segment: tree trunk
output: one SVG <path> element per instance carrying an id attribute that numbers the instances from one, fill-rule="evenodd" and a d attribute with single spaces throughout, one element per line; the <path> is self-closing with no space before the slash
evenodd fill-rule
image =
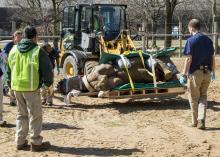
<path id="1" fill-rule="evenodd" d="M 56 4 L 56 0 L 52 0 L 53 7 L 53 11 L 54 15 L 53 14 L 54 19 L 53 26 L 53 35 L 58 35 L 59 31 L 58 33 L 58 17 L 56 16 L 58 16 L 57 12 L 59 11 Z M 53 46 L 59 45 L 58 44 L 58 39 L 54 38 L 53 42 Z"/>
<path id="2" fill-rule="evenodd" d="M 157 28 L 156 25 L 156 23 L 153 19 L 152 22 L 152 48 L 156 48 L 157 47 L 156 42 L 156 37 L 155 36 Z"/>
<path id="3" fill-rule="evenodd" d="M 168 1 L 168 3 L 166 3 L 166 7 L 165 11 L 166 10 L 165 25 L 165 39 L 164 43 L 165 41 L 164 46 L 165 48 L 170 47 L 171 47 L 172 37 L 173 36 L 168 36 L 169 33 L 169 35 L 172 34 L 172 16 L 171 5 Z"/>
<path id="4" fill-rule="evenodd" d="M 213 38 L 213 42 L 214 46 L 215 54 L 218 54 L 218 35 L 217 34 L 218 30 L 217 32 L 218 28 L 217 16 L 216 11 L 217 13 L 216 6 L 216 0 L 213 0 L 212 12 L 213 16 L 212 14 L 213 18 L 213 34 L 214 34 Z"/>
<path id="5" fill-rule="evenodd" d="M 172 34 L 172 23 L 173 13 L 175 8 L 177 4 L 177 0 L 165 0 L 166 15 L 165 20 L 165 34 L 168 34 L 169 36 L 166 35 L 165 36 L 164 47 L 167 48 L 167 47 L 171 47 L 172 41 L 172 36 L 170 36 Z"/>
<path id="6" fill-rule="evenodd" d="M 57 35 L 58 34 L 57 21 L 58 21 L 57 14 L 58 10 L 57 12 L 56 1 L 54 0 L 52 0 L 53 10 L 53 16 L 54 20 L 53 25 L 53 32 L 54 34 L 52 35 Z"/>

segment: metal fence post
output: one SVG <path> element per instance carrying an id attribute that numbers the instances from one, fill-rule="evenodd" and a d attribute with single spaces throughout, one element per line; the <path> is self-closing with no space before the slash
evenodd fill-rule
<path id="1" fill-rule="evenodd" d="M 12 30 L 11 34 L 13 34 L 16 30 L 16 22 L 14 21 L 12 21 Z"/>
<path id="2" fill-rule="evenodd" d="M 142 44 L 144 52 L 146 49 L 146 35 L 145 37 L 146 29 L 146 25 L 145 27 L 146 24 L 144 20 L 142 23 L 142 33 L 143 31 L 142 40 Z"/>
<path id="3" fill-rule="evenodd" d="M 218 52 L 218 32 L 217 34 L 218 28 L 217 15 L 216 4 L 216 0 L 213 0 L 212 12 L 213 16 L 212 14 L 213 18 L 213 35 L 214 33 L 213 39 L 213 43 L 215 51 L 215 54 L 219 53 Z"/>
<path id="4" fill-rule="evenodd" d="M 181 57 L 182 53 L 182 18 L 180 17 L 178 17 L 179 21 L 179 57 Z"/>

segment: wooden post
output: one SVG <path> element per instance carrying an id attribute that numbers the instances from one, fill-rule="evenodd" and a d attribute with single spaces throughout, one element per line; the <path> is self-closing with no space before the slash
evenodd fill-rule
<path id="1" fill-rule="evenodd" d="M 213 42 L 215 53 L 216 55 L 218 52 L 218 35 L 217 31 L 218 33 L 218 28 L 217 15 L 216 4 L 216 0 L 213 0 L 212 11 L 213 16 L 212 14 L 213 18 L 213 36 L 214 34 L 213 38 Z"/>
<path id="2" fill-rule="evenodd" d="M 11 34 L 13 34 L 16 30 L 16 22 L 14 21 L 12 21 L 12 30 Z"/>
<path id="3" fill-rule="evenodd" d="M 144 20 L 142 23 L 142 48 L 144 52 L 146 49 L 146 39 L 145 35 L 146 31 L 145 32 L 146 28 L 145 30 L 146 26 L 146 24 Z"/>
<path id="4" fill-rule="evenodd" d="M 146 19 L 145 29 L 146 31 L 145 30 L 146 34 L 146 37 L 145 35 L 146 41 L 146 49 L 149 49 L 149 39 L 148 35 L 149 31 L 148 23 L 148 19 Z"/>
<path id="5" fill-rule="evenodd" d="M 182 53 L 182 19 L 179 15 L 178 19 L 179 21 L 179 57 L 181 57 Z"/>

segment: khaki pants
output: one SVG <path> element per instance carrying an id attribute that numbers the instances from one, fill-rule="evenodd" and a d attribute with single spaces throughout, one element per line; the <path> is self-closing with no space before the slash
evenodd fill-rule
<path id="1" fill-rule="evenodd" d="M 0 77 L 0 121 L 4 120 L 3 119 L 3 84 L 2 77 Z"/>
<path id="2" fill-rule="evenodd" d="M 40 97 L 40 90 L 35 90 L 37 91 L 29 92 L 22 92 L 14 91 L 17 102 L 18 116 L 17 114 L 16 125 L 16 136 L 15 141 L 17 145 L 22 145 L 25 141 L 27 137 L 29 130 L 30 132 L 30 139 L 32 144 L 38 145 L 42 144 L 43 137 L 41 136 L 40 135 L 40 134 L 42 130 L 42 107 Z"/>
<path id="3" fill-rule="evenodd" d="M 202 70 L 197 70 L 192 74 L 190 75 L 188 79 L 189 101 L 191 109 L 192 115 L 192 124 L 197 124 L 198 122 L 198 120 L 204 120 L 204 122 L 206 117 L 207 99 L 207 91 L 210 83 L 211 77 L 210 72 L 205 73 L 204 74 Z"/>

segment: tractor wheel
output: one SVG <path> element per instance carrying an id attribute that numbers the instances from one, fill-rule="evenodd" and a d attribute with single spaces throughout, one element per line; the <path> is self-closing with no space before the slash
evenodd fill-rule
<path id="1" fill-rule="evenodd" d="M 85 65 L 84 66 L 84 75 L 86 75 L 90 74 L 92 70 L 95 66 L 99 64 L 99 62 L 97 61 L 86 61 Z"/>
<path id="2" fill-rule="evenodd" d="M 71 56 L 67 56 L 64 61 L 63 68 L 63 73 L 65 78 L 68 78 L 78 75 L 78 70 L 77 63 L 74 57 L 70 55 Z"/>

